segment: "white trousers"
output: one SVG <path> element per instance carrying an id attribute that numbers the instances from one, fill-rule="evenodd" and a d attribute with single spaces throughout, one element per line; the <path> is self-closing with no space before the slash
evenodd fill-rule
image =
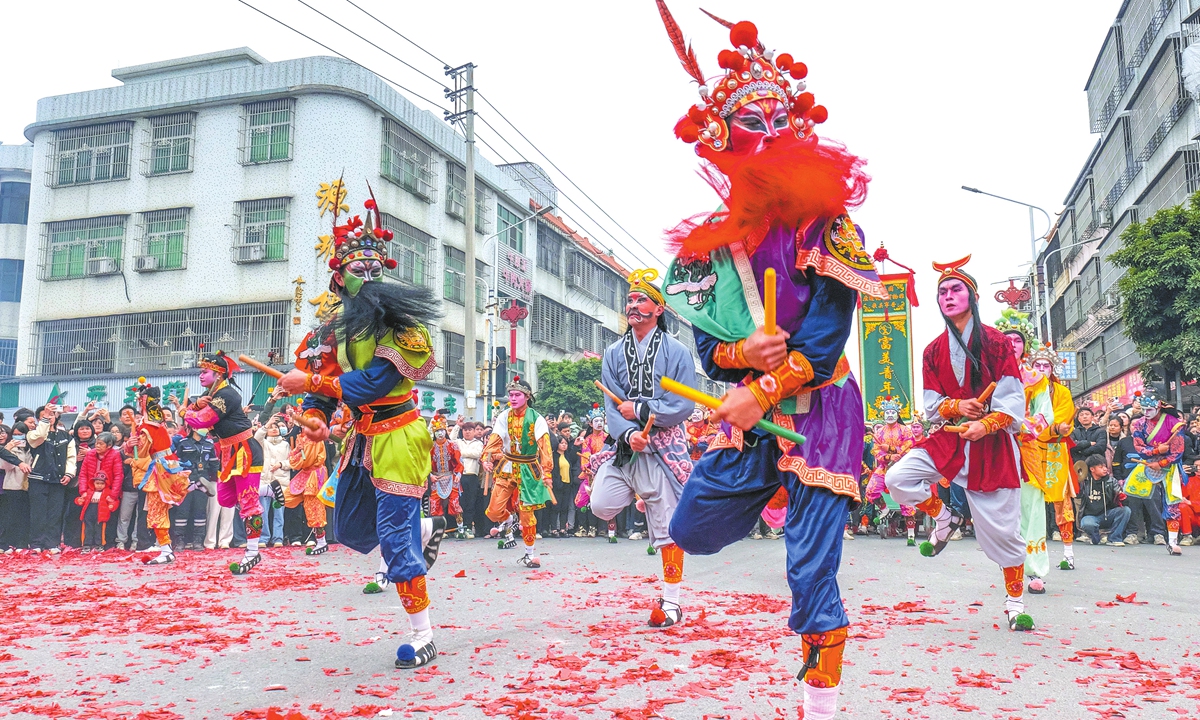
<path id="1" fill-rule="evenodd" d="M 977 538 L 986 556 L 1002 567 L 1025 565 L 1026 545 L 1020 534 L 1021 492 L 1018 487 L 987 492 L 965 490 Z M 930 484 L 940 481 L 941 475 L 926 450 L 918 448 L 907 453 L 886 472 L 885 481 L 892 498 L 902 505 L 916 505 L 930 498 Z M 956 478 L 954 482 L 965 488 L 965 483 Z"/>
<path id="2" fill-rule="evenodd" d="M 238 512 L 238 508 L 227 508 L 221 507 L 214 491 L 214 496 L 208 498 L 207 509 L 207 519 L 206 534 L 204 544 L 206 548 L 213 549 L 217 547 L 228 548 L 233 538 L 233 521 Z"/>
<path id="3" fill-rule="evenodd" d="M 600 467 L 593 480 L 590 498 L 591 510 L 596 517 L 605 521 L 611 520 L 623 509 L 635 501 L 635 495 L 644 501 L 647 524 L 651 542 L 656 549 L 673 543 L 669 535 L 669 526 L 681 494 L 681 487 L 669 477 L 656 458 L 648 453 L 636 453 L 631 462 L 623 467 L 617 468 L 611 459 Z"/>

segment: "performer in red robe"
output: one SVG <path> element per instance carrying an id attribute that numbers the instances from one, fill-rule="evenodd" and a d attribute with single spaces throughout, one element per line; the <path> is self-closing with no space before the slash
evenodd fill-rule
<path id="1" fill-rule="evenodd" d="M 921 553 L 927 556 L 938 555 L 946 545 L 950 535 L 964 524 L 964 518 L 930 492 L 930 485 L 945 477 L 965 489 L 979 543 L 986 555 L 1003 568 L 1007 596 L 1005 609 L 1010 630 L 1031 631 L 1034 621 L 1023 610 L 1025 544 L 1020 533 L 1020 458 L 1016 437 L 1026 405 L 1020 372 L 1006 336 L 979 320 L 977 282 L 962 270 L 969 257 L 933 268 L 939 272 L 938 301 L 948 329 L 926 348 L 922 357 L 925 415 L 944 424 L 887 471 L 886 487 L 897 502 L 916 506 L 936 521 L 930 541 L 922 544 Z M 992 382 L 997 384 L 990 398 L 982 403 L 979 399 Z M 945 426 L 954 424 L 955 433 Z"/>

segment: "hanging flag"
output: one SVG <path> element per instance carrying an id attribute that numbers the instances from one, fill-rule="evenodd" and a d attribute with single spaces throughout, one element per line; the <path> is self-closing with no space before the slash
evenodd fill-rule
<path id="1" fill-rule="evenodd" d="M 913 361 L 911 308 L 916 305 L 911 273 L 879 275 L 890 296 L 885 300 L 862 296 L 858 324 L 860 367 L 859 378 L 868 422 L 882 421 L 881 403 L 890 395 L 902 404 L 901 419 L 911 422 L 913 415 Z"/>

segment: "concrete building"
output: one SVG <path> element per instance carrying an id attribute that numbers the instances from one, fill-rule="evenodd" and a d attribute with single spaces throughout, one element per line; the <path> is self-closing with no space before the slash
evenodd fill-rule
<path id="1" fill-rule="evenodd" d="M 16 371 L 20 303 L 22 297 L 26 234 L 33 149 L 31 145 L 0 145 L 0 378 L 12 377 Z M 16 404 L 15 389 L 6 390 L 9 386 L 0 384 L 0 403 L 0 407 Z"/>
<path id="2" fill-rule="evenodd" d="M 352 213 L 362 214 L 369 181 L 392 232 L 393 279 L 429 287 L 444 300 L 444 318 L 432 329 L 440 368 L 420 385 L 427 409 L 450 407 L 467 415 L 462 388 L 467 368 L 487 368 L 489 314 L 515 300 L 532 311 L 519 330 L 516 370 L 536 382 L 536 360 L 596 353 L 620 331 L 621 266 L 557 218 L 534 219 L 534 210 L 557 202 L 555 187 L 536 164 L 497 167 L 476 153 L 476 288 L 465 288 L 463 211 L 465 140 L 440 118 L 419 109 L 372 72 L 339 58 L 313 57 L 272 63 L 244 48 L 114 70 L 120 86 L 41 99 L 26 136 L 32 143 L 33 176 L 17 356 L 21 405 L 42 404 L 56 383 L 74 405 L 98 397 L 110 407 L 139 374 L 164 383 L 193 383 L 198 345 L 282 365 L 331 299 L 326 293 L 330 273 L 318 237 L 330 233 L 330 218 L 319 216 L 315 194 L 320 184 L 345 176 Z M 478 343 L 468 366 L 463 345 L 464 313 L 475 311 Z M 260 400 L 271 381 L 255 375 L 243 391 Z M 571 310 L 569 336 L 560 336 L 562 315 L 554 304 Z M 563 275 L 541 267 L 557 254 Z"/>
<path id="3" fill-rule="evenodd" d="M 1200 55 L 1200 46 L 1192 46 L 1200 37 L 1200 0 L 1125 0 L 1104 40 L 1086 86 L 1091 132 L 1101 135 L 1071 189 L 1051 240 L 1039 258 L 1050 299 L 1048 318 L 1043 302 L 1041 321 L 1061 348 L 1078 350 L 1079 379 L 1070 386 L 1077 399 L 1100 401 L 1116 396 L 1128 401 L 1141 382 L 1138 370 L 1142 362 L 1119 317 L 1120 300 L 1115 284 L 1123 272 L 1108 261 L 1108 256 L 1121 245 L 1120 235 L 1132 222 L 1143 221 L 1162 208 L 1180 204 L 1200 188 L 1200 120 L 1194 99 L 1185 90 L 1184 66 Z"/>

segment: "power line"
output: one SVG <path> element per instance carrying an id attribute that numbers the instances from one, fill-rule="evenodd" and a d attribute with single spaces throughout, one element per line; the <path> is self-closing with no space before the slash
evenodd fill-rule
<path id="1" fill-rule="evenodd" d="M 395 29 L 351 0 L 346 0 L 346 2 L 383 26 L 399 37 L 403 39 L 436 61 L 442 64 L 444 68 L 449 69 L 451 65 L 438 57 Z"/>
<path id="2" fill-rule="evenodd" d="M 624 233 L 644 250 L 650 253 L 651 257 L 657 257 L 654 251 L 647 247 L 614 218 L 598 203 L 592 198 L 543 152 L 535 145 L 481 92 L 476 89 L 476 94 L 488 104 L 497 114 L 503 120 L 549 164 L 568 182 Z"/>
<path id="3" fill-rule="evenodd" d="M 240 3 L 282 26 L 303 37 L 334 54 L 371 72 L 398 88 L 444 111 L 446 108 L 416 92 L 383 75 L 304 33 L 279 19 L 243 0 L 236 0 Z"/>
<path id="4" fill-rule="evenodd" d="M 589 220 L 614 242 L 617 245 L 626 249 L 630 249 L 622 243 L 598 221 L 593 217 L 576 201 L 571 196 L 559 189 L 558 192 L 573 205 Z M 484 116 L 477 114 L 477 116 L 491 131 L 496 133 L 497 137 L 503 141 L 525 162 L 530 162 L 518 148 L 490 124 Z M 485 143 L 505 164 L 509 164 L 492 146 Z M 639 263 L 645 262 L 643 258 L 639 258 L 636 253 L 631 253 L 632 257 Z M 651 252 L 651 265 L 656 265 L 660 263 Z M 576 221 L 572 220 L 576 225 L 582 225 Z"/>
<path id="5" fill-rule="evenodd" d="M 626 235 L 653 258 L 657 258 L 657 254 L 645 245 L 621 224 L 575 182 L 542 151 L 479 90 L 474 92 L 491 107 L 501 119 L 516 131 L 519 136 L 570 184 Z M 430 57 L 449 69 L 450 65 L 410 38 L 402 34 L 351 0 L 345 0 L 351 5 Z M 515 151 L 520 152 L 489 123 L 489 127 Z M 583 207 L 578 203 L 574 204 L 583 212 Z"/>
<path id="6" fill-rule="evenodd" d="M 346 31 L 350 32 L 377 49 L 414 71 L 433 82 L 439 85 L 444 91 L 448 89 L 443 81 L 431 76 L 368 39 L 364 37 L 318 9 L 314 7 L 304 0 L 295 0 L 298 2 Z"/>

